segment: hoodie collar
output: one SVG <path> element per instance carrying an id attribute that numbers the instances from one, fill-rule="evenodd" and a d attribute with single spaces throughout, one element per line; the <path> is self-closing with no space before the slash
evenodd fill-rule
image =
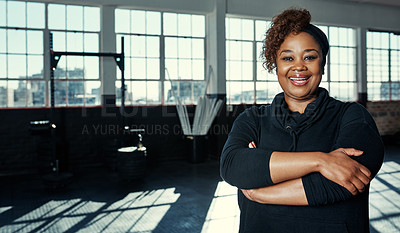
<path id="1" fill-rule="evenodd" d="M 308 104 L 303 114 L 301 114 L 298 112 L 291 112 L 284 98 L 284 94 L 283 92 L 276 95 L 271 105 L 272 116 L 275 120 L 273 121 L 276 126 L 285 129 L 290 129 L 297 133 L 299 133 L 309 127 L 314 122 L 320 118 L 324 112 L 328 104 L 329 100 L 329 94 L 327 90 L 323 88 L 319 87 L 317 91 L 318 91 L 318 97 L 312 102 Z"/>

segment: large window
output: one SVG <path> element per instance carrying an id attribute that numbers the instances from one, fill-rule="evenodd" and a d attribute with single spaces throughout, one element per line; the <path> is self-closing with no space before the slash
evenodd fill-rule
<path id="1" fill-rule="evenodd" d="M 282 91 L 280 87 L 275 74 L 268 73 L 263 67 L 260 57 L 262 50 L 262 46 L 266 31 L 270 25 L 270 22 L 260 20 L 256 20 L 235 18 L 226 18 L 226 68 L 227 90 L 227 104 L 254 103 L 270 103 L 276 94 Z M 320 85 L 330 91 L 330 95 L 341 100 L 350 101 L 356 99 L 356 53 L 355 30 L 351 28 L 336 27 L 328 26 L 318 26 L 327 34 L 331 47 L 328 56 L 324 74 Z"/>
<path id="2" fill-rule="evenodd" d="M 368 100 L 374 101 L 385 100 L 400 100 L 400 36 L 397 34 L 389 32 L 381 32 L 367 31 L 367 76 Z"/>
<path id="3" fill-rule="evenodd" d="M 154 104 L 175 104 L 174 95 L 178 95 L 186 103 L 191 103 L 195 102 L 204 89 L 204 58 L 205 50 L 204 46 L 205 40 L 205 16 L 199 15 L 168 13 L 149 11 L 116 9 L 115 14 L 115 25 L 117 36 L 117 49 L 120 49 L 120 39 L 123 35 L 125 39 L 126 69 L 125 74 L 127 91 L 125 103 L 136 105 L 145 104 L 149 105 Z M 118 79 L 116 83 L 117 93 L 117 103 L 121 101 L 120 84 L 120 73 L 118 70 L 117 75 Z"/>
<path id="4" fill-rule="evenodd" d="M 45 21 L 44 15 L 45 9 L 45 5 L 41 3 L 31 3 L 12 1 L 0 1 L 0 107 L 38 107 L 45 106 L 45 83 L 43 75 L 43 36 Z"/>
<path id="5" fill-rule="evenodd" d="M 50 95 L 49 90 L 49 78 L 44 71 L 44 59 L 49 48 L 44 48 L 46 37 L 44 33 L 53 32 L 54 51 L 85 52 L 99 52 L 100 11 L 98 7 L 89 7 L 29 2 L 0 0 L 0 107 L 44 107 L 49 106 Z M 99 61 L 97 57 L 68 57 L 62 56 L 55 73 L 55 106 L 94 105 L 100 105 Z M 46 6 L 48 14 L 46 16 Z"/>
<path id="6" fill-rule="evenodd" d="M 269 22 L 258 20 L 243 19 L 235 18 L 226 18 L 226 70 L 227 104 L 254 103 L 262 103 L 271 102 L 273 98 L 281 89 L 274 74 L 268 73 L 263 67 L 260 57 L 262 49 L 262 41 L 268 26 Z"/>
<path id="7" fill-rule="evenodd" d="M 327 64 L 325 67 L 325 73 L 322 79 L 321 86 L 327 89 L 332 97 L 336 98 L 343 101 L 354 101 L 357 99 L 356 76 L 356 33 L 355 29 L 351 28 L 327 26 L 317 26 L 324 31 L 328 38 L 330 46 L 330 49 L 328 55 Z"/>
<path id="8" fill-rule="evenodd" d="M 53 49 L 56 51 L 81 52 L 99 52 L 100 11 L 98 7 L 91 7 L 70 5 L 48 4 L 48 26 L 53 34 Z M 62 56 L 55 72 L 55 106 L 65 106 L 100 105 L 100 100 L 99 57 L 70 56 Z"/>

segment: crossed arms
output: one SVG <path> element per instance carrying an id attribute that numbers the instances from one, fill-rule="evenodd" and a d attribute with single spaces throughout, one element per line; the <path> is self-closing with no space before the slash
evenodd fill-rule
<path id="1" fill-rule="evenodd" d="M 318 152 L 280 152 L 254 148 L 254 144 L 249 147 L 249 143 L 257 138 L 258 128 L 252 120 L 245 116 L 235 124 L 224 148 L 221 158 L 221 176 L 229 183 L 239 188 L 248 199 L 261 203 L 268 204 L 301 205 L 324 205 L 347 199 L 364 191 L 372 178 L 376 175 L 383 161 L 383 145 L 372 118 L 360 115 L 366 119 L 361 120 L 355 117 L 345 122 L 341 128 L 337 141 L 333 143 L 334 150 L 328 153 Z"/>

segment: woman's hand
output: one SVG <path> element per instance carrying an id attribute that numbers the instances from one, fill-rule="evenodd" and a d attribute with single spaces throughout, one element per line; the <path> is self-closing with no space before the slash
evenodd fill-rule
<path id="1" fill-rule="evenodd" d="M 354 160 L 348 156 L 361 156 L 364 152 L 353 148 L 340 148 L 328 153 L 324 153 L 320 157 L 320 162 L 318 167 L 318 171 L 325 177 L 330 180 L 344 187 L 354 195 L 362 192 L 365 190 L 365 186 L 369 184 L 371 180 L 371 173 L 366 167 Z"/>

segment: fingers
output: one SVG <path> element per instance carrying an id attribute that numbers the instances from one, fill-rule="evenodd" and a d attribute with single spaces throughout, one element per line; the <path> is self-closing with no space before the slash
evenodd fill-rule
<path id="1" fill-rule="evenodd" d="M 253 199 L 251 195 L 251 190 L 241 189 L 242 193 L 244 194 L 246 198 L 253 201 Z"/>
<path id="2" fill-rule="evenodd" d="M 251 148 L 256 148 L 256 146 L 254 142 L 255 141 L 253 141 L 249 143 L 248 147 Z"/>
<path id="3" fill-rule="evenodd" d="M 369 180 L 369 182 L 372 178 L 372 175 L 369 169 L 364 166 L 361 164 L 360 163 L 359 169 Z"/>
<path id="4" fill-rule="evenodd" d="M 350 156 L 359 156 L 363 154 L 363 151 L 352 148 L 341 148 L 337 149 L 339 150 L 346 154 Z"/>

